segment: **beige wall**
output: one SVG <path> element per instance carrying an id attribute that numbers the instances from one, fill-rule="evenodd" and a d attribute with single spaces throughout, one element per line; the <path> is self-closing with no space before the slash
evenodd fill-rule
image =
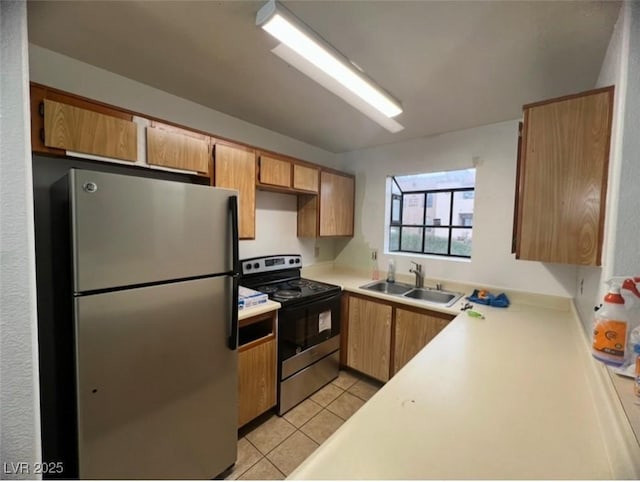
<path id="1" fill-rule="evenodd" d="M 356 173 L 356 234 L 353 240 L 336 242 L 337 262 L 365 269 L 371 269 L 370 250 L 378 250 L 380 270 L 386 271 L 388 259 L 394 257 L 398 273 L 408 273 L 411 260 L 422 263 L 427 277 L 486 285 L 553 295 L 571 296 L 575 294 L 576 267 L 517 260 L 511 253 L 512 226 L 514 202 L 517 138 L 517 121 L 510 121 L 451 133 L 341 154 L 342 169 Z M 473 239 L 473 251 L 471 260 L 459 260 L 428 256 L 384 254 L 385 221 L 389 212 L 385 201 L 386 177 L 393 174 L 412 174 L 474 167 L 477 163 Z"/>
<path id="2" fill-rule="evenodd" d="M 638 145 L 638 121 L 629 123 L 626 117 L 637 119 L 640 114 L 640 68 L 637 63 L 640 56 L 640 3 L 633 2 L 622 5 L 595 88 L 615 84 L 613 121 L 610 153 L 604 240 L 602 260 L 602 267 L 581 267 L 578 271 L 576 305 L 587 335 L 591 335 L 593 320 L 593 307 L 601 303 L 607 289 L 603 282 L 613 276 L 640 276 L 640 257 L 638 253 L 638 235 L 640 228 L 638 186 L 637 181 L 640 176 L 638 172 L 640 149 Z M 624 187 L 627 194 L 626 199 L 621 201 L 621 191 Z M 635 12 L 635 27 L 632 23 L 632 12 Z"/>
<path id="3" fill-rule="evenodd" d="M 41 462 L 39 373 L 38 364 L 38 341 L 37 319 L 32 174 L 30 144 L 26 1 L 4 1 L 0 2 L 0 69 L 2 73 L 2 87 L 0 91 L 0 137 L 2 146 L 0 150 L 0 323 L 0 460 L 3 464 L 1 479 L 41 479 L 42 475 L 32 472 L 36 462 Z M 22 470 L 13 468 L 24 463 Z"/>
<path id="4" fill-rule="evenodd" d="M 334 168 L 337 164 L 336 155 L 324 150 L 159 90 L 35 45 L 29 44 L 30 76 L 32 81 L 108 103 L 236 140 Z M 296 235 L 297 218 L 295 214 L 296 206 L 296 196 L 259 191 L 256 199 L 257 229 L 255 241 L 240 241 L 240 257 L 249 257 L 268 254 L 302 254 L 304 264 L 334 259 L 334 239 L 312 240 L 298 239 Z M 316 246 L 319 250 L 319 258 L 314 256 Z"/>

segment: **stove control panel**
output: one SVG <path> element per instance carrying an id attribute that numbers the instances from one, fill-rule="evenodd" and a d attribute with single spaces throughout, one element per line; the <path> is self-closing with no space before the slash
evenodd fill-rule
<path id="1" fill-rule="evenodd" d="M 264 273 L 294 268 L 301 268 L 302 266 L 301 255 L 275 255 L 273 256 L 259 257 L 247 259 L 241 261 L 243 275 L 250 274 Z"/>

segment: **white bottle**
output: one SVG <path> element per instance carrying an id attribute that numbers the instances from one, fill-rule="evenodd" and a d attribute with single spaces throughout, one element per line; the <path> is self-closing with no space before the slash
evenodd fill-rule
<path id="1" fill-rule="evenodd" d="M 612 285 L 608 293 L 604 298 L 603 307 L 596 313 L 594 326 L 592 352 L 593 356 L 600 361 L 613 366 L 619 366 L 623 364 L 625 360 L 625 354 L 628 324 L 628 314 L 624 306 L 624 300 L 620 294 L 620 287 L 616 285 Z"/>
<path id="2" fill-rule="evenodd" d="M 395 281 L 395 262 L 393 258 L 389 260 L 387 274 L 387 282 L 392 283 L 396 282 Z"/>

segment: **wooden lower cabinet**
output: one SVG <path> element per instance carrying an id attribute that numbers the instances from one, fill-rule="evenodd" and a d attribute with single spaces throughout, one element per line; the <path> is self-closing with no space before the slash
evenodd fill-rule
<path id="1" fill-rule="evenodd" d="M 395 323 L 394 332 L 395 336 L 393 365 L 392 374 L 396 373 L 437 335 L 440 331 L 446 327 L 452 317 L 444 314 L 434 315 L 397 308 L 395 310 Z"/>
<path id="2" fill-rule="evenodd" d="M 264 317 L 264 316 L 242 322 L 240 328 L 242 338 L 243 328 L 252 333 L 271 332 L 259 338 L 241 345 L 238 350 L 238 427 L 244 425 L 276 405 L 276 387 L 277 361 L 275 330 L 275 312 Z"/>
<path id="3" fill-rule="evenodd" d="M 341 364 L 345 365 L 378 380 L 386 382 L 394 375 L 432 340 L 456 316 L 448 314 L 412 307 L 398 303 L 389 303 L 358 295 L 343 295 L 341 351 Z"/>
<path id="4" fill-rule="evenodd" d="M 348 310 L 347 365 L 352 368 L 381 381 L 385 382 L 389 380 L 391 337 L 392 307 L 386 304 L 380 303 L 357 297 L 350 296 Z"/>

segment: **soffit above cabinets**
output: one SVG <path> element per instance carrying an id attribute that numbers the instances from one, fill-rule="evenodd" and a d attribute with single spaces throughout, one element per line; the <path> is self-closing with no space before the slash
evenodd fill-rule
<path id="1" fill-rule="evenodd" d="M 265 1 L 222 2 L 218 1 L 28 1 L 29 38 L 30 42 L 336 153 L 518 118 L 524 103 L 594 88 L 621 2 L 581 1 L 546 2 L 460 1 L 310 1 L 283 1 L 291 11 L 347 57 L 356 62 L 374 80 L 402 102 L 404 112 L 396 118 L 406 129 L 393 135 L 271 53 L 277 42 L 255 24 L 255 15 Z"/>

